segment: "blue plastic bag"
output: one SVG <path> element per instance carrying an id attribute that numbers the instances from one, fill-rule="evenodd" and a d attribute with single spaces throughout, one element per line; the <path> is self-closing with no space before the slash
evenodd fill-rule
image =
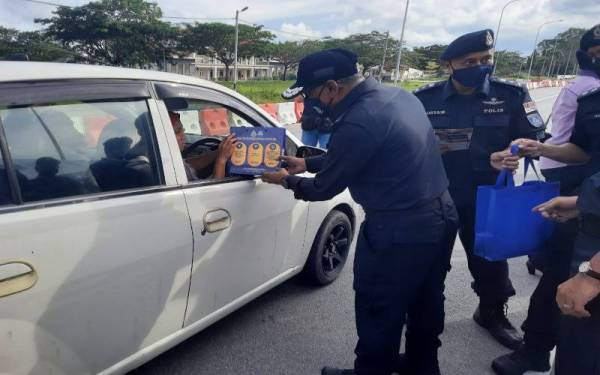
<path id="1" fill-rule="evenodd" d="M 559 183 L 553 183 L 541 181 L 531 181 L 525 182 L 520 186 L 515 186 L 512 173 L 503 169 L 498 178 L 495 186 L 479 186 L 477 192 L 474 254 L 491 261 L 496 261 L 526 255 L 535 255 L 543 249 L 545 241 L 550 237 L 555 224 L 545 219 L 538 213 L 531 211 L 534 207 L 559 195 Z M 531 159 L 525 158 L 525 176 L 530 165 L 537 174 Z"/>

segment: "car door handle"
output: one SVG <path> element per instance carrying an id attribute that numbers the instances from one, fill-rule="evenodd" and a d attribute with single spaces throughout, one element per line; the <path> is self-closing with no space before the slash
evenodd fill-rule
<path id="1" fill-rule="evenodd" d="M 27 290 L 34 286 L 37 281 L 38 277 L 34 267 L 28 262 L 21 260 L 11 260 L 9 261 L 0 261 L 0 298 L 4 297 Z"/>
<path id="2" fill-rule="evenodd" d="M 204 228 L 201 233 L 203 236 L 207 233 L 213 233 L 217 232 L 222 231 L 230 227 L 232 222 L 231 217 L 228 211 L 223 209 L 215 209 L 207 212 L 204 216 L 203 220 Z"/>

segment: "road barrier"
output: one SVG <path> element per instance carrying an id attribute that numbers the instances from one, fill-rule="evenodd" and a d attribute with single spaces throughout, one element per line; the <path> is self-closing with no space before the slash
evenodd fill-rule
<path id="1" fill-rule="evenodd" d="M 297 119 L 295 111 L 295 107 L 294 102 L 285 102 L 277 104 L 277 118 L 280 123 L 286 125 L 297 123 Z"/>

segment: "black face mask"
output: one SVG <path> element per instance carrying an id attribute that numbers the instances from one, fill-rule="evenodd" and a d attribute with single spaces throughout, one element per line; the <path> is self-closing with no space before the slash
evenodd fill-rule
<path id="1" fill-rule="evenodd" d="M 323 133 L 331 132 L 331 128 L 333 127 L 333 122 L 329 116 L 330 110 L 330 105 L 324 103 L 319 99 L 324 87 L 319 94 L 319 96 L 314 98 L 306 97 L 304 101 L 304 111 L 302 117 L 302 129 L 308 131 L 316 129 Z"/>
<path id="2" fill-rule="evenodd" d="M 493 70 L 493 66 L 485 64 L 483 65 L 477 65 L 466 68 L 458 69 L 453 69 L 452 77 L 461 84 L 466 87 L 473 88 L 477 88 L 481 86 L 484 82 L 487 77 L 491 74 Z"/>
<path id="3" fill-rule="evenodd" d="M 592 57 L 582 50 L 576 50 L 576 56 L 580 69 L 585 70 L 592 71 L 600 77 L 600 57 Z"/>

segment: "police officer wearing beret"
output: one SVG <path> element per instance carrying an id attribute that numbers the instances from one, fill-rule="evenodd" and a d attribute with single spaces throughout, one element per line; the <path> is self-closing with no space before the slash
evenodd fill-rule
<path id="1" fill-rule="evenodd" d="M 297 82 L 283 94 L 286 99 L 301 94 L 305 95 L 307 104 L 322 104 L 324 115 L 333 120 L 334 126 L 327 153 L 322 156 L 303 159 L 284 156 L 288 168 L 275 173 L 264 173 L 263 180 L 292 190 L 296 198 L 308 201 L 328 200 L 348 188 L 354 200 L 363 207 L 366 215 L 359 232 L 354 263 L 355 310 L 358 341 L 355 351 L 356 357 L 353 371 L 326 367 L 321 370 L 324 375 L 348 374 L 388 375 L 393 372 L 429 375 L 439 374 L 437 355 L 444 323 L 444 281 L 450 266 L 450 258 L 458 220 L 456 211 L 447 189 L 448 181 L 438 152 L 435 136 L 422 105 L 415 96 L 400 89 L 383 86 L 371 78 L 365 80 L 357 73 L 357 55 L 344 49 L 332 49 L 311 54 L 300 61 Z M 399 355 L 402 332 L 407 324 L 406 356 Z M 314 177 L 294 176 L 305 171 L 316 173 Z"/>
<path id="2" fill-rule="evenodd" d="M 561 182 L 561 195 L 568 196 L 577 195 L 584 178 L 600 171 L 600 160 L 590 162 L 590 156 L 600 154 L 600 134 L 597 130 L 600 123 L 593 124 L 590 120 L 596 115 L 600 116 L 600 100 L 594 98 L 594 90 L 600 88 L 600 24 L 585 32 L 581 39 L 577 57 L 580 69 L 577 76 L 561 91 L 553 108 L 552 137 L 543 144 L 530 140 L 518 140 L 524 153 L 542 155 L 539 165 L 546 180 Z M 550 367 L 550 352 L 557 344 L 557 329 L 560 319 L 560 311 L 555 302 L 556 290 L 559 284 L 567 280 L 576 237 L 579 227 L 579 220 L 575 218 L 556 225 L 555 231 L 549 241 L 543 255 L 544 272 L 531 298 L 527 317 L 522 327 L 524 333 L 524 345 L 516 351 L 496 358 L 492 363 L 494 370 L 501 375 L 521 375 L 527 371 L 548 371 Z M 543 155 L 566 161 L 566 165 Z"/>
<path id="3" fill-rule="evenodd" d="M 507 261 L 490 262 L 473 254 L 476 192 L 478 185 L 494 185 L 498 171 L 490 166 L 490 156 L 501 167 L 513 169 L 518 168 L 518 160 L 509 159 L 505 150 L 516 137 L 537 139 L 543 137 L 545 125 L 526 88 L 516 82 L 490 77 L 493 67 L 493 32 L 488 29 L 463 35 L 451 42 L 440 57 L 452 75 L 448 80 L 429 85 L 415 91 L 415 95 L 422 101 L 440 142 L 440 148 L 446 172 L 450 181 L 449 189 L 458 210 L 460 221 L 460 238 L 466 251 L 469 269 L 474 279 L 472 286 L 481 301 L 473 317 L 478 324 L 488 330 L 497 341 L 508 348 L 517 349 L 523 340 L 506 316 L 506 305 L 508 298 L 514 295 L 515 291 L 509 278 L 509 270 Z"/>

